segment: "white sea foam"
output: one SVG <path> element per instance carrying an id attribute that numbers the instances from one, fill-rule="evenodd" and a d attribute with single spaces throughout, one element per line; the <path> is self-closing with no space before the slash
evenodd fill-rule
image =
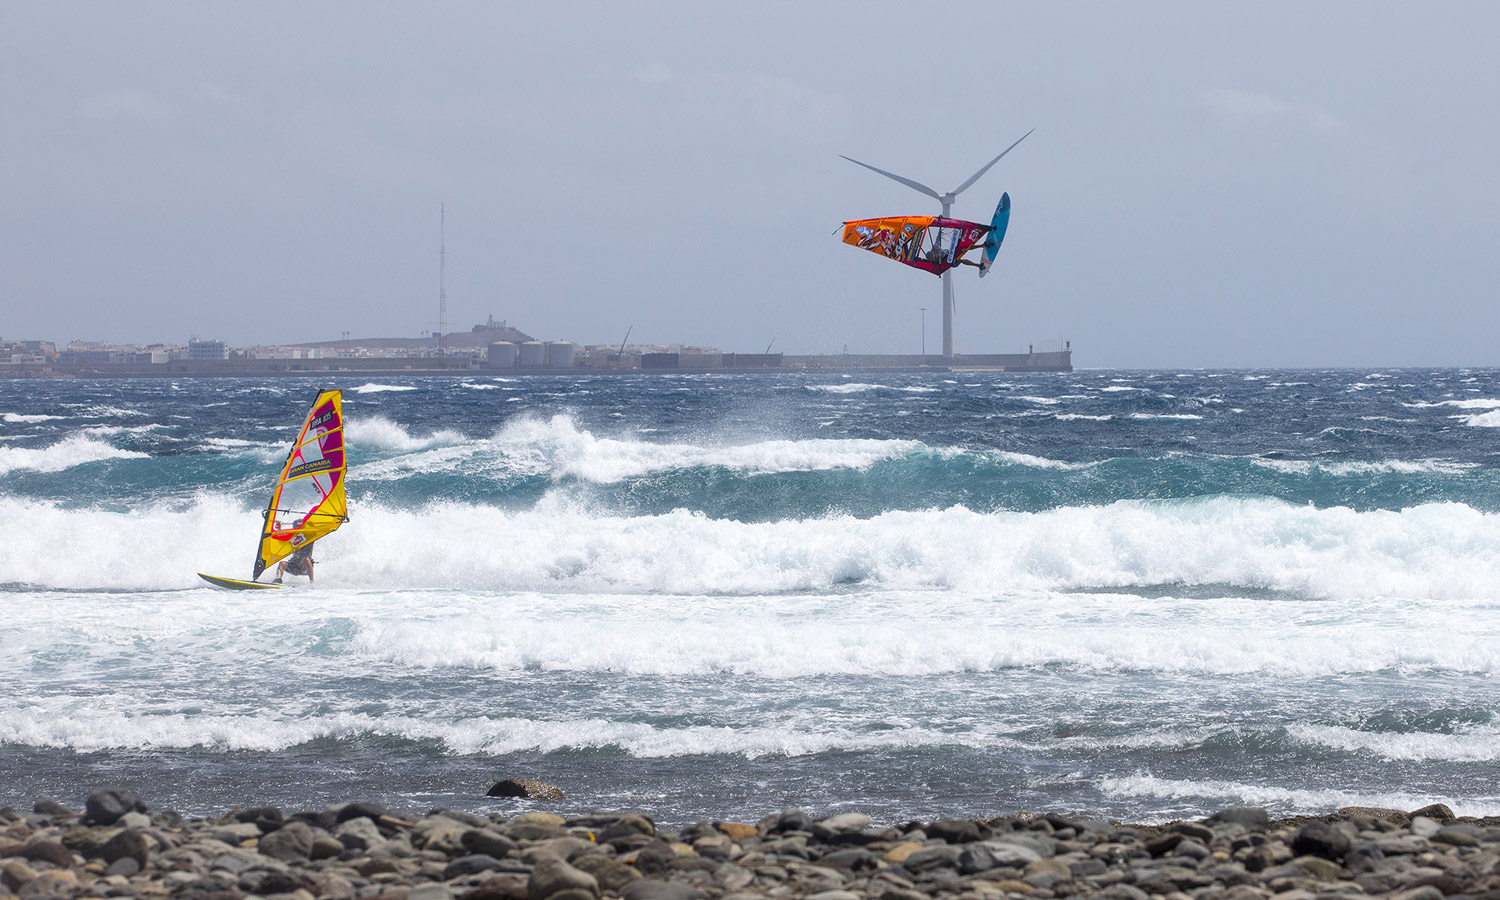
<path id="1" fill-rule="evenodd" d="M 133 426 L 107 425 L 88 426 L 82 429 L 80 433 L 100 437 L 106 437 L 121 434 L 141 434 L 170 427 L 160 423 L 151 423 Z"/>
<path id="2" fill-rule="evenodd" d="M 1432 402 L 1420 402 L 1404 403 L 1403 405 L 1410 408 L 1431 408 L 1448 407 L 1464 409 L 1495 409 L 1500 408 L 1500 399 L 1478 398 L 1458 400 L 1454 399 Z"/>
<path id="3" fill-rule="evenodd" d="M 1464 417 L 1459 417 L 1464 419 L 1466 425 L 1473 427 L 1500 427 L 1500 410 L 1495 410 L 1490 412 Z"/>
<path id="4" fill-rule="evenodd" d="M 1297 740 L 1328 748 L 1393 760 L 1436 760 L 1466 762 L 1494 762 L 1500 758 L 1500 730 L 1488 727 L 1454 733 L 1400 733 L 1363 731 L 1339 726 L 1299 723 L 1288 726 L 1288 732 Z"/>
<path id="5" fill-rule="evenodd" d="M 353 392 L 363 394 L 387 392 L 404 392 L 417 390 L 415 386 L 399 385 L 390 385 L 375 383 L 372 382 L 353 388 Z"/>
<path id="6" fill-rule="evenodd" d="M 73 467 L 111 459 L 146 458 L 149 454 L 116 448 L 108 443 L 86 435 L 75 434 L 47 447 L 37 448 L 0 447 L 0 475 L 15 471 L 33 471 L 47 473 L 59 472 Z"/>
<path id="7" fill-rule="evenodd" d="M 1014 399 L 1044 405 L 1056 405 L 1061 402 L 1058 399 L 1038 396 L 1030 396 L 1021 395 Z"/>
<path id="8" fill-rule="evenodd" d="M 1143 420 L 1200 420 L 1204 418 L 1203 415 L 1182 413 L 1181 414 L 1163 413 L 1147 413 L 1137 412 L 1130 415 L 1130 419 Z"/>
<path id="9" fill-rule="evenodd" d="M 1009 464 L 1040 468 L 1062 470 L 1078 470 L 1090 468 L 1099 464 L 1095 462 L 1080 463 L 1063 461 L 1016 452 L 1001 451 L 994 453 L 994 457 Z"/>
<path id="10" fill-rule="evenodd" d="M 405 667 L 479 667 L 518 672 L 532 668 L 649 674 L 736 672 L 786 678 L 824 673 L 921 675 L 1059 665 L 1095 670 L 1212 674 L 1270 673 L 1305 676 L 1388 671 L 1500 674 L 1500 625 L 1490 613 L 1500 598 L 1500 519 L 1457 504 L 1434 504 L 1399 512 L 1324 510 L 1275 502 L 1222 499 L 1168 503 L 1127 502 L 1037 513 L 978 513 L 961 508 L 753 523 L 718 520 L 687 512 L 631 517 L 602 515 L 548 500 L 524 513 L 463 504 L 435 504 L 418 511 L 358 507 L 351 522 L 321 546 L 316 611 L 328 616 L 343 608 L 361 624 L 353 648 Z M 245 534 L 255 528 L 256 511 L 207 495 L 189 507 L 151 506 L 119 513 L 0 498 L 0 527 L 13 538 L 0 564 L 0 581 L 65 589 L 201 588 L 196 604 L 215 596 L 193 572 L 243 573 Z M 38 646 L 56 642 L 59 605 L 51 600 L 6 611 L 13 621 L 34 621 Z M 85 594 L 72 616 L 104 615 L 112 623 L 146 623 L 150 606 L 129 614 Z M 255 605 L 256 617 L 298 616 L 300 605 Z M 1136 586 L 1184 585 L 1183 597 L 1135 594 Z M 1215 585 L 1219 600 L 1196 599 L 1189 585 Z M 414 590 L 439 592 L 411 617 Z M 202 623 L 205 635 L 224 632 L 221 611 Z M 168 609 L 170 628 L 194 628 L 177 609 Z"/>
<path id="11" fill-rule="evenodd" d="M 1278 471 L 1304 475 L 1318 472 L 1336 476 L 1393 474 L 1431 474 L 1460 475 L 1478 467 L 1477 463 L 1460 462 L 1440 459 L 1368 461 L 1334 461 L 1267 459 L 1258 458 L 1250 460 L 1254 465 Z"/>
<path id="12" fill-rule="evenodd" d="M 366 418 L 349 418 L 346 422 L 346 437 L 351 446 L 380 451 L 410 452 L 464 443 L 468 439 L 459 432 L 445 429 L 423 436 L 414 436 L 403 427 L 382 416 Z"/>
<path id="13" fill-rule="evenodd" d="M 413 472 L 463 472 L 472 477 L 507 477 L 541 475 L 557 480 L 573 479 L 595 483 L 610 483 L 676 470 L 712 467 L 732 469 L 750 475 L 784 472 L 866 468 L 882 461 L 933 451 L 918 441 L 856 439 L 771 440 L 739 445 L 718 445 L 660 443 L 617 437 L 603 437 L 579 428 L 569 416 L 558 415 L 546 420 L 530 417 L 514 420 L 491 438 L 474 441 L 449 431 L 417 439 L 404 429 L 382 418 L 350 423 L 350 442 L 401 451 L 407 455 L 360 466 L 354 477 L 367 480 L 387 480 L 405 477 Z"/>
<path id="14" fill-rule="evenodd" d="M 0 421 L 12 424 L 33 424 L 47 421 L 60 420 L 70 417 L 44 414 L 24 414 L 7 412 L 0 415 Z"/>
<path id="15" fill-rule="evenodd" d="M 875 390 L 888 389 L 888 386 L 876 384 L 862 383 L 844 383 L 846 384 L 823 385 L 806 385 L 808 390 L 828 393 L 843 394 L 863 393 Z"/>
<path id="16" fill-rule="evenodd" d="M 1059 413 L 1054 417 L 1061 421 L 1083 420 L 1088 421 L 1110 421 L 1115 417 L 1111 414 L 1096 415 L 1080 414 Z"/>
<path id="17" fill-rule="evenodd" d="M 1458 815 L 1491 816 L 1500 813 L 1500 797 L 1452 797 L 1401 792 L 1371 794 L 1332 789 L 1300 789 L 1221 780 L 1195 780 L 1162 778 L 1147 773 L 1122 777 L 1106 777 L 1100 780 L 1100 789 L 1108 796 L 1127 800 L 1141 798 L 1188 802 L 1188 808 L 1239 806 L 1265 807 L 1280 813 L 1324 814 L 1330 810 L 1350 806 L 1405 809 L 1416 809 L 1432 803 L 1445 803 Z"/>
<path id="18" fill-rule="evenodd" d="M 945 745 L 982 746 L 986 739 L 919 727 L 858 731 L 811 721 L 794 725 L 659 727 L 644 723 L 590 718 L 543 720 L 521 717 L 451 717 L 393 714 L 376 716 L 355 712 L 306 715 L 294 710 L 279 714 L 183 713 L 128 714 L 90 702 L 39 698 L 0 710 L 0 744 L 65 748 L 86 752 L 114 749 L 158 750 L 200 747 L 232 751 L 278 751 L 319 739 L 338 739 L 373 735 L 435 741 L 452 753 L 497 755 L 510 753 L 617 748 L 642 759 L 731 753 L 752 759 L 769 755 L 801 756 L 835 750 L 851 751 Z"/>

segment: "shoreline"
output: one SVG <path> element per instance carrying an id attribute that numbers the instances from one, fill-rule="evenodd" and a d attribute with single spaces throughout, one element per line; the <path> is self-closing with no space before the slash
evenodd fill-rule
<path id="1" fill-rule="evenodd" d="M 1263 808 L 1230 808 L 1197 821 L 1136 825 L 1052 813 L 882 824 L 854 811 L 815 820 L 794 808 L 751 822 L 700 822 L 670 831 L 642 812 L 601 812 L 569 817 L 538 811 L 486 816 L 455 810 L 404 813 L 356 801 L 292 814 L 270 806 L 237 807 L 215 818 L 185 818 L 173 812 L 153 812 L 130 790 L 103 789 L 90 794 L 81 811 L 40 799 L 30 812 L 0 809 L 0 898 L 127 897 L 220 900 L 260 897 L 282 900 L 537 900 L 751 900 L 808 896 L 817 900 L 892 900 L 1099 897 L 1105 900 L 1296 900 L 1384 896 L 1399 900 L 1442 900 L 1446 897 L 1500 898 L 1500 818 L 1456 817 L 1440 803 L 1414 811 L 1350 807 L 1328 815 L 1271 820 Z"/>

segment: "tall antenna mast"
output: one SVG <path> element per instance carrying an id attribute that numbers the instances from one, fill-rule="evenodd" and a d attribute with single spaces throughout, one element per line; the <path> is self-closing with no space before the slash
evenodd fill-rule
<path id="1" fill-rule="evenodd" d="M 445 204 L 440 204 L 440 282 L 439 305 L 438 336 L 437 345 L 440 368 L 446 368 L 443 340 L 443 335 L 446 330 L 446 256 L 445 233 Z"/>

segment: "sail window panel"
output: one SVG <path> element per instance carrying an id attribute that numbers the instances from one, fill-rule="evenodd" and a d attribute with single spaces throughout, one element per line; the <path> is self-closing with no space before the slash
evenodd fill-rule
<path id="1" fill-rule="evenodd" d="M 310 512 L 316 511 L 331 490 L 331 480 L 327 474 L 291 480 L 284 485 L 278 499 L 275 530 L 284 530 L 301 527 Z"/>

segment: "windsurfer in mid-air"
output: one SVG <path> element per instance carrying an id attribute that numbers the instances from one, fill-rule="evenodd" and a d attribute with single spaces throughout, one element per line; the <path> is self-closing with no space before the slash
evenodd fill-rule
<path id="1" fill-rule="evenodd" d="M 286 573 L 308 577 L 310 584 L 314 581 L 314 561 L 312 554 L 313 541 L 308 541 L 279 563 L 275 583 L 281 584 Z"/>

